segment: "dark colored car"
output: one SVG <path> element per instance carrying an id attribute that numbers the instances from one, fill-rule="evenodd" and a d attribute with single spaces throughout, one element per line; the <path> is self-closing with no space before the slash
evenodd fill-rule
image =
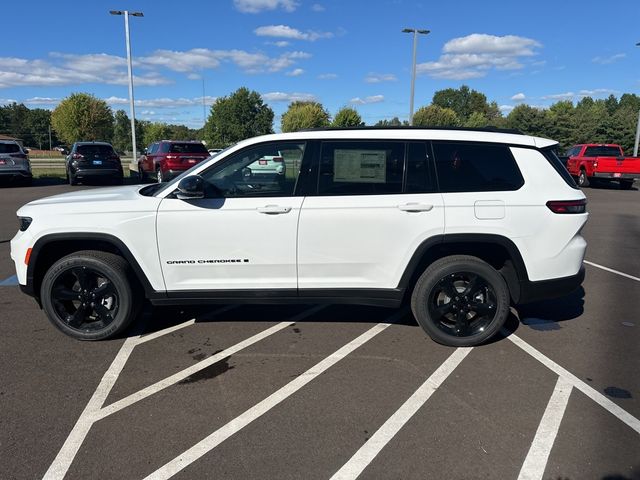
<path id="1" fill-rule="evenodd" d="M 152 144 L 147 148 L 145 154 L 139 159 L 138 166 L 139 178 L 144 181 L 150 177 L 155 176 L 156 180 L 160 183 L 168 180 L 199 163 L 210 156 L 209 152 L 202 143 L 195 141 L 177 141 L 163 140 Z"/>
<path id="2" fill-rule="evenodd" d="M 88 179 L 110 179 L 115 183 L 119 184 L 123 182 L 123 170 L 120 158 L 113 148 L 111 144 L 103 142 L 76 142 L 72 147 L 70 152 L 66 159 L 66 168 L 67 178 L 70 185 L 75 185 Z"/>
<path id="3" fill-rule="evenodd" d="M 21 180 L 25 183 L 31 183 L 32 177 L 31 165 L 26 150 L 18 142 L 10 140 L 0 140 L 0 178 L 4 178 L 17 179 Z"/>

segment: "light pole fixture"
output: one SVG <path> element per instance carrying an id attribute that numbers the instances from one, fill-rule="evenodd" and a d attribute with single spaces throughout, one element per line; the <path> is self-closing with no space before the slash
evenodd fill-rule
<path id="1" fill-rule="evenodd" d="M 420 29 L 406 28 L 401 31 L 404 33 L 413 33 L 413 49 L 412 72 L 411 88 L 410 99 L 410 103 L 409 124 L 413 126 L 414 100 L 415 83 L 416 71 L 416 62 L 417 42 L 417 38 L 418 34 L 422 34 L 426 35 L 430 33 L 430 30 Z"/>
<path id="2" fill-rule="evenodd" d="M 133 79 L 132 64 L 130 40 L 129 21 L 129 16 L 140 17 L 144 17 L 143 12 L 130 12 L 126 10 L 112 10 L 108 13 L 112 15 L 123 15 L 125 22 L 125 32 L 126 44 L 128 67 L 129 87 L 130 115 L 132 144 L 132 156 L 133 154 L 132 165 L 137 166 L 136 142 L 135 121 L 134 95 L 133 86 Z"/>

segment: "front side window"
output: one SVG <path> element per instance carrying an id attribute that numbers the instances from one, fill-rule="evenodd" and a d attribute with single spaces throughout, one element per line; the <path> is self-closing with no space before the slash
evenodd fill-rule
<path id="1" fill-rule="evenodd" d="M 154 154 L 157 152 L 158 148 L 158 144 L 157 143 L 153 143 L 148 149 L 148 153 L 150 154 Z"/>
<path id="2" fill-rule="evenodd" d="M 515 191 L 523 185 L 524 181 L 509 147 L 505 145 L 481 144 L 458 142 L 433 142 L 433 146 L 439 185 L 442 192 Z"/>
<path id="3" fill-rule="evenodd" d="M 205 195 L 212 198 L 219 197 L 227 198 L 242 197 L 275 197 L 290 196 L 294 194 L 296 184 L 305 150 L 305 142 L 276 142 L 247 148 L 230 156 L 218 165 L 213 166 L 201 175 L 205 181 Z"/>
<path id="4" fill-rule="evenodd" d="M 403 142 L 377 141 L 328 141 L 322 143 L 321 148 L 318 184 L 318 195 L 372 195 L 401 193 L 404 170 L 404 155 L 405 147 Z"/>

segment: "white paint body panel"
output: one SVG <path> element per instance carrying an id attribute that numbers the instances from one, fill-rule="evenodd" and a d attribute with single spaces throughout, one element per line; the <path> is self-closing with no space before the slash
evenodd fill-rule
<path id="1" fill-rule="evenodd" d="M 423 241 L 435 235 L 441 235 L 444 230 L 444 213 L 442 196 L 438 193 L 428 194 L 415 194 L 309 197 L 305 200 L 300 219 L 298 248 L 299 288 L 396 288 L 401 276 L 413 253 Z M 403 211 L 399 207 L 409 204 L 433 208 L 413 212 Z"/>
<path id="2" fill-rule="evenodd" d="M 158 211 L 157 225 L 158 239 L 158 249 L 167 290 L 256 289 L 297 289 L 296 254 L 296 239 L 298 218 L 303 201 L 302 197 L 271 198 L 239 198 L 194 200 L 190 202 L 169 198 L 163 200 Z M 259 208 L 278 206 L 290 211 L 280 214 L 260 213 Z M 240 262 L 216 263 L 206 263 L 207 260 L 241 260 Z M 168 263 L 188 260 L 196 263 Z"/>

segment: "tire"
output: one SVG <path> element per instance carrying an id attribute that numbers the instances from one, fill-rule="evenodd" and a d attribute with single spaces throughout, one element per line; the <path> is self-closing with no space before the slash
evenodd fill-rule
<path id="1" fill-rule="evenodd" d="M 67 173 L 68 181 L 69 185 L 74 186 L 78 185 L 78 181 L 74 175 L 69 171 L 67 171 Z"/>
<path id="2" fill-rule="evenodd" d="M 632 180 L 620 180 L 620 188 L 623 190 L 629 190 L 632 188 L 634 181 Z"/>
<path id="3" fill-rule="evenodd" d="M 164 180 L 161 168 L 159 166 L 156 171 L 156 177 L 157 183 L 163 183 Z"/>
<path id="4" fill-rule="evenodd" d="M 138 164 L 138 181 L 142 183 L 145 183 L 148 179 L 146 173 L 142 167 L 142 164 Z"/>
<path id="5" fill-rule="evenodd" d="M 490 265 L 476 257 L 461 255 L 454 255 L 437 260 L 427 268 L 417 281 L 411 297 L 411 308 L 418 323 L 433 340 L 441 344 L 454 347 L 473 346 L 484 343 L 496 334 L 504 324 L 509 314 L 510 298 L 508 287 L 502 275 Z M 481 315 L 480 310 L 487 312 Z"/>
<path id="6" fill-rule="evenodd" d="M 583 188 L 586 188 L 590 186 L 590 182 L 588 177 L 587 177 L 585 169 L 581 169 L 578 178 L 578 185 Z"/>
<path id="7" fill-rule="evenodd" d="M 122 257 L 110 253 L 94 251 L 79 251 L 64 257 L 54 263 L 44 275 L 40 291 L 43 309 L 53 325 L 64 333 L 76 339 L 92 341 L 112 338 L 125 329 L 137 315 L 139 303 L 134 296 L 133 284 L 128 264 Z"/>

